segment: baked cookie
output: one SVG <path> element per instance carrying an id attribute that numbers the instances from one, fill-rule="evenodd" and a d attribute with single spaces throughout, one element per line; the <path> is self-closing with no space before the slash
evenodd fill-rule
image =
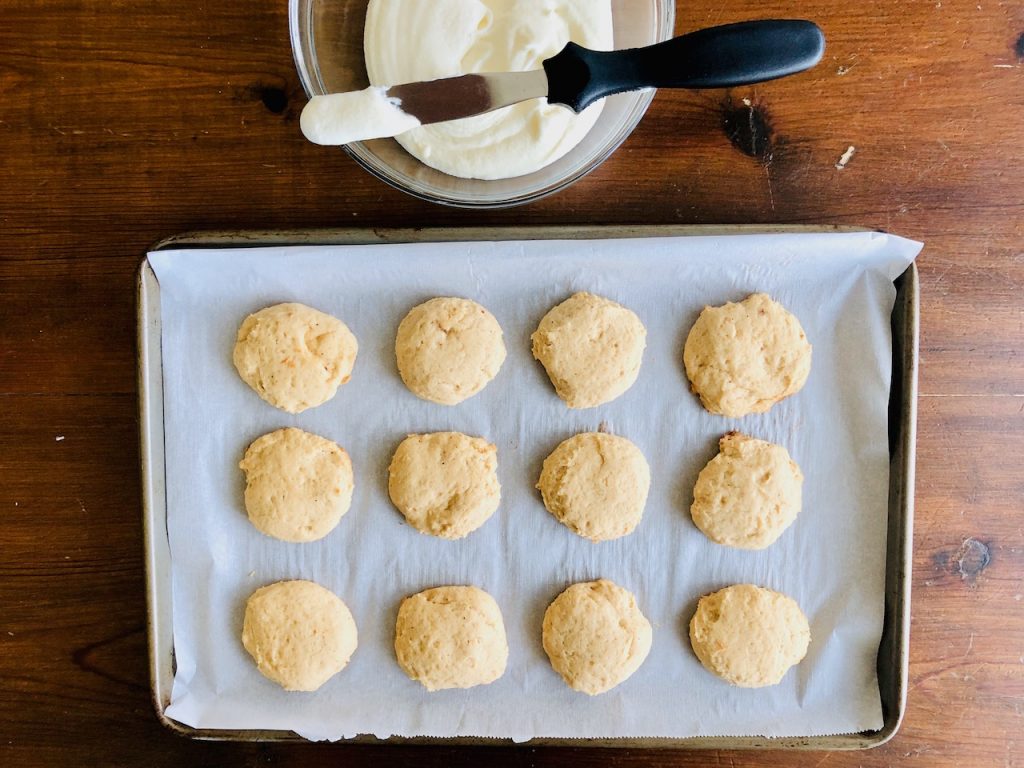
<path id="1" fill-rule="evenodd" d="M 691 515 L 696 526 L 715 543 L 742 549 L 757 550 L 770 546 L 796 518 L 801 508 L 803 474 L 784 447 L 731 431 L 719 440 L 720 452 L 701 472 L 695 486 Z"/>
<path id="2" fill-rule="evenodd" d="M 245 505 L 250 521 L 262 533 L 287 542 L 309 542 L 322 538 L 333 530 L 350 507 L 354 486 L 352 466 L 348 454 L 333 441 L 295 428 L 285 428 L 264 435 L 250 445 L 239 465 L 246 475 Z"/>
<path id="3" fill-rule="evenodd" d="M 242 379 L 268 403 L 290 413 L 297 413 L 322 404 L 334 397 L 339 386 L 349 381 L 358 351 L 358 342 L 346 325 L 335 317 L 298 303 L 284 303 L 265 308 L 247 317 L 239 329 L 233 355 L 234 365 Z"/>
<path id="4" fill-rule="evenodd" d="M 389 494 L 393 503 L 411 525 L 421 532 L 447 539 L 461 539 L 484 524 L 498 508 L 500 500 L 500 487 L 497 476 L 497 448 L 483 439 L 455 432 L 409 435 L 397 448 L 389 468 Z"/>
<path id="5" fill-rule="evenodd" d="M 583 433 L 563 441 L 545 460 L 537 487 L 541 492 L 545 506 L 554 517 L 578 535 L 596 542 L 619 538 L 632 532 L 641 521 L 650 485 L 650 469 L 641 451 L 628 439 L 605 433 Z"/>
<path id="6" fill-rule="evenodd" d="M 806 654 L 810 640 L 810 629 L 807 619 L 795 601 L 784 594 L 749 584 L 731 586 L 701 598 L 689 627 L 691 644 L 696 655 L 707 669 L 733 685 L 752 688 L 773 685 L 781 681 L 788 669 L 802 660 Z"/>
<path id="7" fill-rule="evenodd" d="M 357 646 L 357 628 L 350 611 L 341 599 L 325 588 L 313 582 L 297 580 L 279 582 L 259 589 L 250 596 L 246 606 L 242 635 L 243 646 L 255 661 L 260 672 L 289 691 L 314 691 L 346 666 Z"/>
<path id="8" fill-rule="evenodd" d="M 646 329 L 635 313 L 613 301 L 590 293 L 580 292 L 550 310 L 544 317 L 531 338 L 533 355 L 544 367 L 558 395 L 571 408 L 589 408 L 612 401 L 630 388 L 637 379 L 646 343 Z"/>
<path id="9" fill-rule="evenodd" d="M 407 387 L 420 398 L 440 404 L 455 405 L 478 393 L 496 376 L 506 356 L 501 328 L 492 314 L 478 303 L 463 298 L 435 298 L 413 308 L 399 324 L 395 347 L 398 370 Z"/>
<path id="10" fill-rule="evenodd" d="M 623 682 L 639 668 L 649 653 L 652 642 L 652 627 L 637 606 L 634 596 L 628 591 L 610 581 L 602 580 L 574 584 L 561 593 L 547 608 L 543 622 L 543 646 L 553 667 L 571 688 L 592 695 L 603 693 Z"/>
<path id="11" fill-rule="evenodd" d="M 430 691 L 455 688 L 467 688 L 491 683 L 504 675 L 509 651 L 501 611 L 493 598 L 483 590 L 470 586 L 445 586 L 426 590 L 405 599 L 400 606 L 396 623 L 395 650 L 399 665 L 411 679 L 419 682 Z"/>
<path id="12" fill-rule="evenodd" d="M 804 385 L 810 372 L 812 349 L 798 319 L 766 294 L 756 293 L 737 303 L 729 303 L 719 307 L 705 307 L 689 334 L 684 347 L 684 364 L 692 389 L 709 412 L 733 418 L 766 411 L 779 401 L 799 391 Z"/>

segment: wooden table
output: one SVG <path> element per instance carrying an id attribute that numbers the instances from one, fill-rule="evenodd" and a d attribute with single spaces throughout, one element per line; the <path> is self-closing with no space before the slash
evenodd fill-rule
<path id="1" fill-rule="evenodd" d="M 679 4 L 677 30 L 758 17 L 801 16 L 818 20 L 829 39 L 827 58 L 812 74 L 729 93 L 661 93 L 639 129 L 607 163 L 573 188 L 529 207 L 485 213 L 444 209 L 417 201 L 377 182 L 341 153 L 305 144 L 296 123 L 304 100 L 289 53 L 285 0 L 238 3 L 104 0 L 21 0 L 0 7 L 0 473 L 0 756 L 3 765 L 373 765 L 389 760 L 437 765 L 568 765 L 1007 766 L 1024 763 L 1024 481 L 1024 241 L 1024 4 L 991 0 L 758 1 L 695 0 Z M 194 744 L 163 730 L 153 715 L 147 675 L 134 352 L 134 272 L 149 244 L 184 229 L 625 223 L 838 223 L 871 226 L 922 240 L 923 330 L 910 704 L 903 730 L 890 744 L 869 753 L 741 753 Z"/>

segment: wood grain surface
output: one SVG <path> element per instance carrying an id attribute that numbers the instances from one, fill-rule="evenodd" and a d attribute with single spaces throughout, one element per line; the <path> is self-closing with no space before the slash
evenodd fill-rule
<path id="1" fill-rule="evenodd" d="M 567 191 L 528 207 L 492 212 L 458 211 L 425 204 L 377 182 L 341 153 L 305 144 L 296 121 L 304 101 L 289 51 L 285 0 L 224 3 L 189 0 L 8 0 L 0 5 L 0 514 L 0 761 L 4 766 L 123 765 L 172 766 L 314 765 L 683 766 L 1008 766 L 1024 764 L 1024 358 L 1024 3 L 995 0 L 804 0 L 694 0 L 678 5 L 677 31 L 750 18 L 801 16 L 819 21 L 829 41 L 826 59 L 813 73 L 733 92 L 661 93 L 633 137 L 596 172 Z M 922 240 L 923 337 L 909 713 L 902 730 L 890 744 L 868 753 L 707 752 L 567 749 L 478 749 L 193 743 L 163 730 L 152 713 L 147 670 L 133 330 L 133 274 L 149 244 L 182 231 L 211 228 L 605 223 L 837 223 L 865 225 Z M 850 147 L 856 148 L 843 169 L 836 166 Z"/>

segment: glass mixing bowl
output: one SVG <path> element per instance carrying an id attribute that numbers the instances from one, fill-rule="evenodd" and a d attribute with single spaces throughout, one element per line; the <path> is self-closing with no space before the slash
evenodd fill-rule
<path id="1" fill-rule="evenodd" d="M 505 207 L 536 200 L 568 186 L 600 165 L 632 132 L 653 99 L 653 91 L 641 91 L 610 96 L 596 124 L 579 145 L 557 161 L 533 173 L 510 179 L 486 181 L 454 177 L 426 166 L 390 138 L 345 145 L 345 150 L 363 167 L 383 181 L 417 197 L 440 204 L 472 208 Z M 308 96 L 364 89 L 369 85 L 363 54 L 363 30 L 368 0 L 290 0 L 289 19 L 291 44 L 300 79 Z M 612 0 L 615 48 L 632 48 L 659 42 L 673 36 L 675 0 Z"/>

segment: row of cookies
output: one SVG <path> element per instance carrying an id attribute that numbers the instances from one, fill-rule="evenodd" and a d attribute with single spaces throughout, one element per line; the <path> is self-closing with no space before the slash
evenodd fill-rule
<path id="1" fill-rule="evenodd" d="M 315 542 L 330 533 L 350 507 L 354 486 L 352 463 L 346 451 L 331 440 L 296 428 L 283 428 L 260 437 L 250 445 L 239 465 L 246 477 L 245 506 L 250 520 L 261 533 L 288 542 Z M 400 443 L 390 463 L 388 489 L 391 502 L 417 531 L 446 539 L 459 540 L 482 526 L 497 511 L 502 495 L 497 473 L 497 448 L 483 439 L 452 431 L 408 436 Z M 801 506 L 803 475 L 784 447 L 733 432 L 720 439 L 720 452 L 698 475 L 690 511 L 695 525 L 716 543 L 743 549 L 762 549 L 773 543 L 797 517 Z M 624 437 L 599 432 L 578 434 L 562 441 L 544 461 L 537 486 L 547 511 L 573 532 L 596 543 L 629 535 L 641 521 L 651 482 L 649 466 L 640 448 Z"/>
<path id="2" fill-rule="evenodd" d="M 446 586 L 428 589 L 404 599 L 398 611 L 394 637 L 395 659 L 407 676 L 431 691 L 491 684 L 505 673 L 509 652 L 502 612 L 491 595 L 474 586 Z M 290 691 L 314 691 L 347 666 L 359 643 L 356 623 L 345 603 L 331 591 L 311 581 L 284 581 L 260 588 L 247 599 L 241 641 L 263 675 Z M 750 584 L 731 586 L 701 598 L 689 623 L 689 639 L 694 652 L 705 668 L 729 683 L 742 687 L 761 687 L 779 683 L 788 670 L 804 658 L 810 641 L 809 623 L 795 601 L 783 594 Z M 572 689 L 591 695 L 602 694 L 628 679 L 644 662 L 652 648 L 653 630 L 632 593 L 609 580 L 575 583 L 560 593 L 544 612 L 541 641 L 552 667 Z"/>
<path id="3" fill-rule="evenodd" d="M 682 359 L 692 388 L 708 411 L 733 418 L 767 411 L 772 405 L 802 389 L 810 371 L 811 347 L 797 318 L 767 295 L 759 292 L 740 302 L 705 308 L 689 332 Z M 233 358 L 238 373 L 265 401 L 292 414 L 327 402 L 351 376 L 358 352 L 358 340 L 340 319 L 296 302 L 269 306 L 245 318 L 238 331 Z M 533 355 L 544 367 L 559 397 L 571 408 L 591 408 L 614 400 L 632 386 L 640 372 L 647 331 L 636 313 L 607 298 L 580 291 L 548 311 L 531 337 Z M 415 306 L 399 324 L 395 344 L 396 367 L 407 388 L 421 398 L 438 404 L 455 405 L 480 392 L 497 374 L 507 356 L 502 331 L 495 317 L 481 305 L 465 298 L 439 297 Z"/>

